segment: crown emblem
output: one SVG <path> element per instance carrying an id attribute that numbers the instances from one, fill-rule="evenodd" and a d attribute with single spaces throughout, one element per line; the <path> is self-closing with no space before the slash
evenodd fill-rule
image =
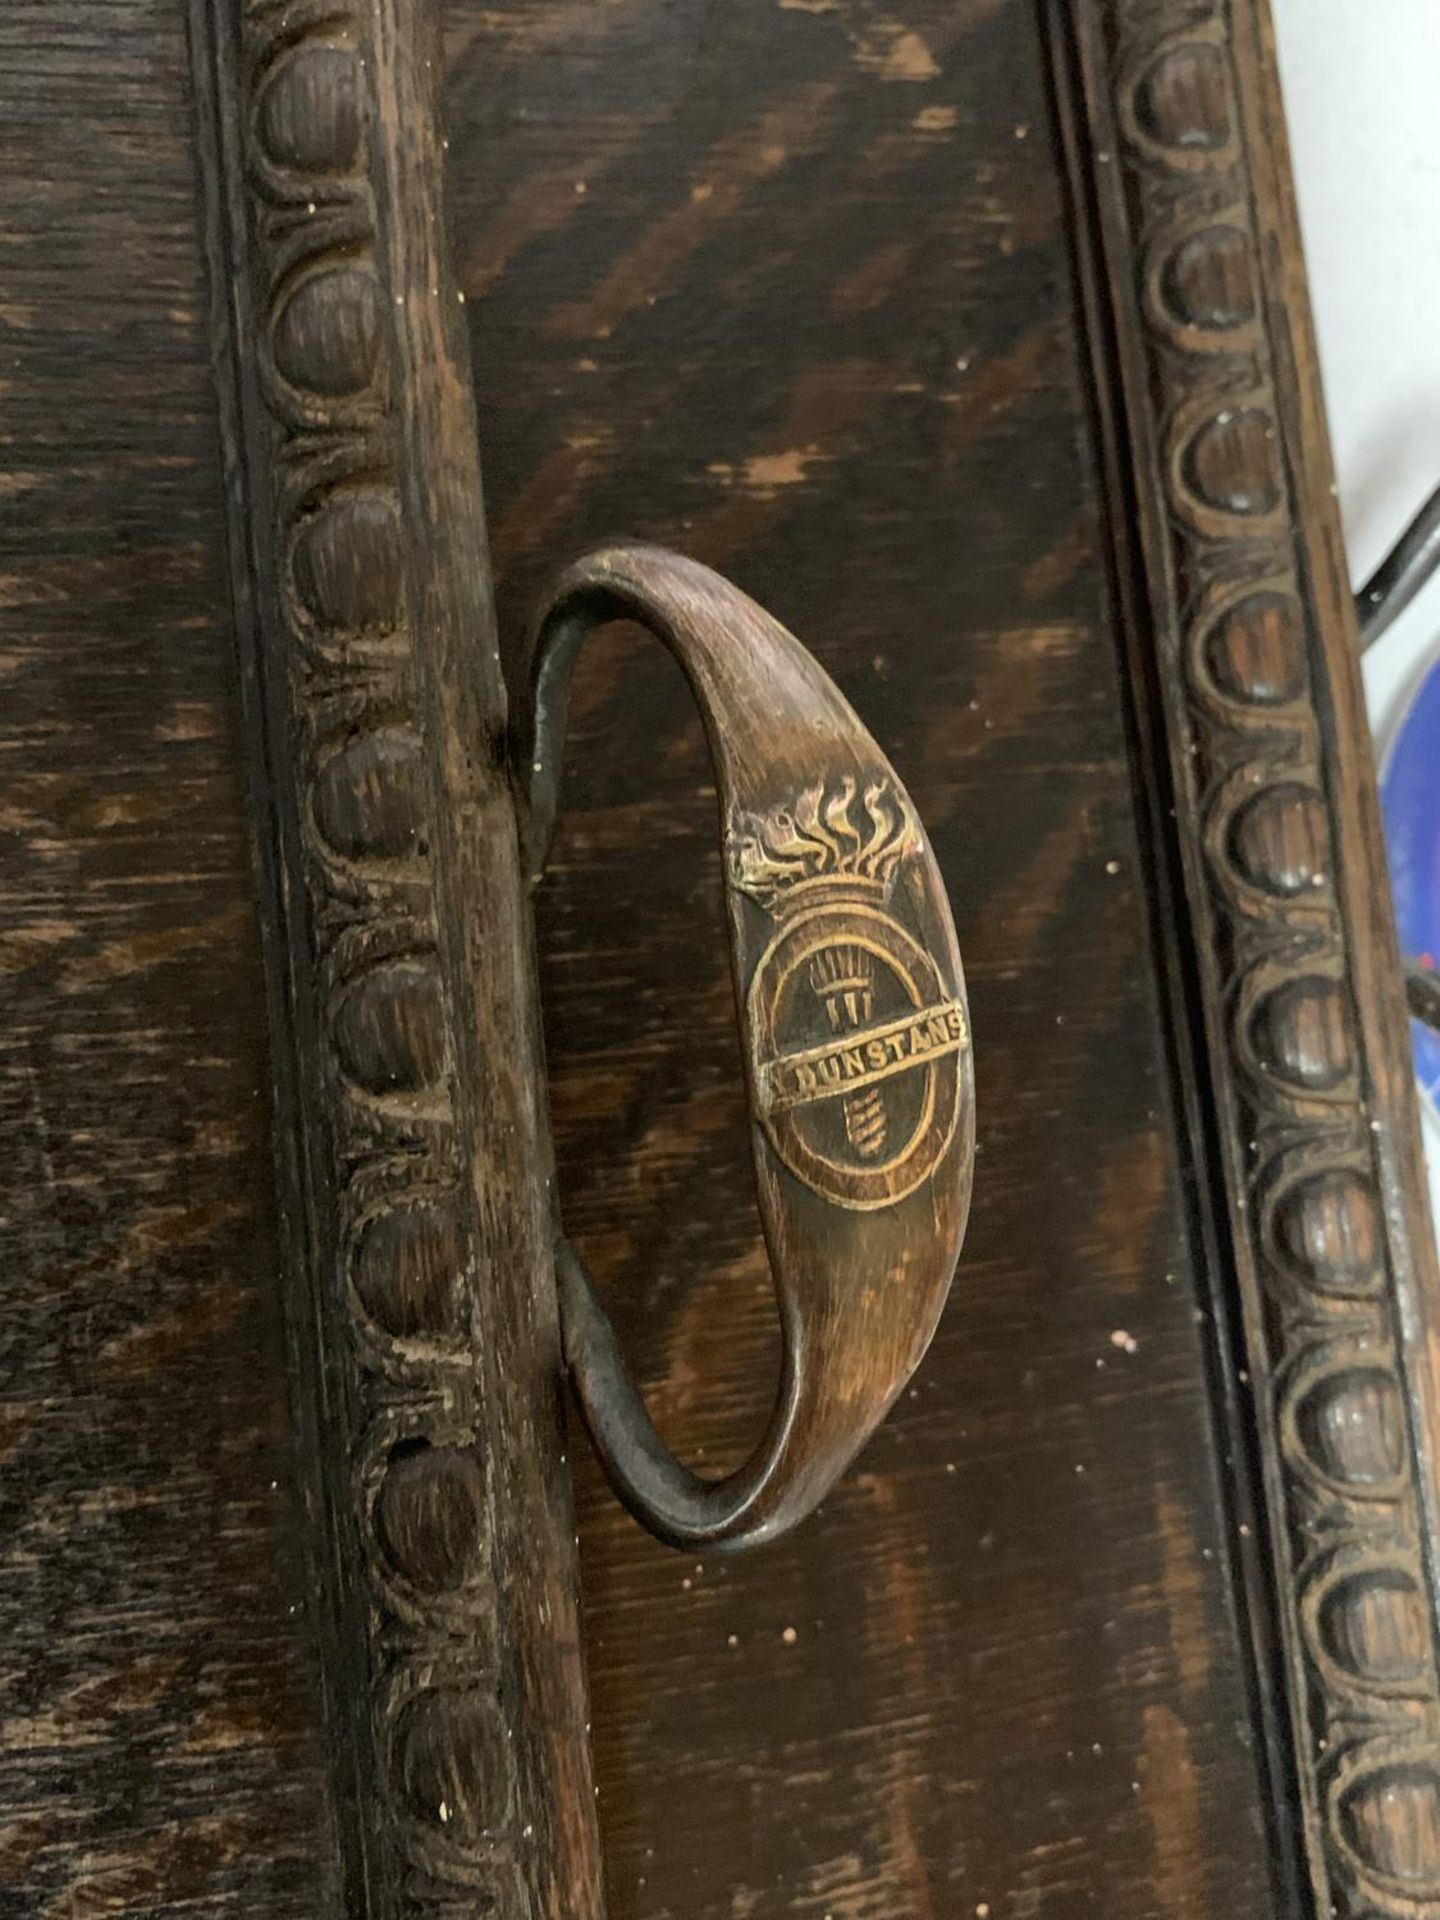
<path id="1" fill-rule="evenodd" d="M 889 896 L 901 863 L 920 849 L 918 830 L 909 806 L 881 779 L 859 788 L 855 778 L 847 775 L 830 789 L 820 782 L 803 790 L 792 804 L 761 814 L 739 814 L 732 821 L 727 841 L 733 885 L 777 914 L 821 887 L 882 900 Z"/>

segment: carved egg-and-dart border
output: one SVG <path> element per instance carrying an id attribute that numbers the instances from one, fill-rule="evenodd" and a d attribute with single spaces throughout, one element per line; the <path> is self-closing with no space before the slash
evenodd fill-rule
<path id="1" fill-rule="evenodd" d="M 1263 1445 L 1278 1462 L 1284 1510 L 1272 1516 L 1284 1573 L 1280 1603 L 1293 1672 L 1297 1767 L 1313 1840 L 1311 1868 L 1321 1912 L 1440 1920 L 1440 1690 L 1386 1230 L 1353 1006 L 1345 928 L 1335 902 L 1324 746 L 1310 701 L 1312 642 L 1292 538 L 1293 501 L 1278 432 L 1270 340 L 1255 299 L 1261 276 L 1229 6 L 1221 0 L 1103 0 L 1113 56 L 1128 240 L 1140 272 L 1143 337 L 1161 453 L 1154 473 L 1170 538 L 1185 697 L 1179 756 L 1205 854 L 1218 1002 L 1227 1009 L 1219 1056 L 1236 1094 L 1225 1114 L 1232 1158 L 1247 1180 L 1238 1228 L 1253 1257 L 1266 1350 L 1250 1355 Z"/>
<path id="2" fill-rule="evenodd" d="M 442 1913 L 459 1897 L 501 1917 L 529 1911 L 511 1845 L 517 1783 L 498 1693 L 498 1636 L 490 1559 L 491 1495 L 473 1400 L 469 1295 L 473 1287 L 451 1109 L 452 1017 L 434 943 L 428 782 L 405 596 L 393 391 L 392 301 L 378 267 L 368 145 L 372 123 L 363 6 L 242 0 L 245 151 L 261 391 L 271 419 L 272 498 L 303 852 L 304 907 L 318 962 L 331 1182 L 340 1215 L 326 1313 L 350 1356 L 350 1499 L 369 1590 L 360 1597 L 379 1806 L 357 1808 L 365 1852 L 393 1847 L 392 1864 L 380 1873 L 397 1913 Z"/>
<path id="3" fill-rule="evenodd" d="M 1322 1312 L 1328 1301 L 1366 1301 L 1383 1294 L 1388 1281 L 1383 1222 L 1378 1195 L 1363 1154 L 1339 1155 L 1328 1135 L 1317 1141 L 1311 1138 L 1271 1156 L 1259 1192 L 1264 1275 L 1278 1297 L 1305 1302 L 1313 1314 Z"/>

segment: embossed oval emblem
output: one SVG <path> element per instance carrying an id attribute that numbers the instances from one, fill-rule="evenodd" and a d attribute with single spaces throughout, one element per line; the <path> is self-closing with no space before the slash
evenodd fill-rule
<path id="1" fill-rule="evenodd" d="M 758 1115 L 774 1150 L 796 1179 L 833 1203 L 862 1211 L 887 1206 L 911 1193 L 935 1171 L 954 1135 L 963 1090 L 960 1061 L 971 1040 L 963 1002 L 929 951 L 901 924 L 890 905 L 900 871 L 921 850 L 918 831 L 906 804 L 881 781 L 862 790 L 849 778 L 827 793 L 815 786 L 799 796 L 794 806 L 737 822 L 730 837 L 734 883 L 769 911 L 778 928 L 758 961 L 748 993 Z"/>

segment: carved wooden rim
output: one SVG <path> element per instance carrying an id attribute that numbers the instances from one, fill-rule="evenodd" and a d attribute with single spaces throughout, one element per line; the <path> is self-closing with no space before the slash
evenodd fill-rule
<path id="1" fill-rule="evenodd" d="M 254 749 L 252 791 L 264 880 L 295 1387 L 313 1517 L 317 1639 L 347 1914 L 598 1920 L 601 1898 L 575 1597 L 573 1530 L 556 1407 L 525 1384 L 560 1369 L 544 1173 L 548 1149 L 520 1061 L 538 1069 L 523 897 L 508 789 L 494 758 L 452 750 L 499 730 L 504 710 L 488 591 L 465 330 L 440 236 L 439 50 L 428 0 L 189 0 L 200 98 L 243 682 Z M 459 904 L 482 895 L 497 905 L 482 934 Z M 460 811 L 489 831 L 459 836 Z"/>
<path id="2" fill-rule="evenodd" d="M 1316 400 L 1299 254 L 1264 0 L 1055 0 L 1046 15 L 1076 201 L 1082 303 L 1100 380 L 1117 391 L 1116 428 L 1105 443 L 1120 599 L 1156 784 L 1174 799 L 1168 978 L 1191 983 L 1174 1015 L 1181 1036 L 1200 1033 L 1214 1124 L 1196 1173 L 1222 1262 L 1219 1316 L 1241 1328 L 1244 1421 L 1228 1436 L 1238 1458 L 1236 1552 L 1256 1640 L 1256 1701 L 1272 1714 L 1265 1758 L 1278 1819 L 1297 1796 L 1303 1815 L 1303 1860 L 1277 1851 L 1277 1874 L 1319 1914 L 1435 1920 L 1440 1912 L 1440 1670 L 1435 1637 L 1436 1584 L 1425 1489 L 1434 1472 L 1436 1395 L 1426 1335 L 1435 1326 L 1436 1276 L 1418 1162 L 1418 1126 L 1383 864 L 1350 601 Z M 1278 1716 L 1268 1650 L 1277 1633 L 1287 1664 Z"/>

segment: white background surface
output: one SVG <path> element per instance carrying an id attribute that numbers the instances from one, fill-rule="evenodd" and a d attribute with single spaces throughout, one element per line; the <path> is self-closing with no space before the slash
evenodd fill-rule
<path id="1" fill-rule="evenodd" d="M 1292 151 L 1345 533 L 1356 585 L 1367 576 L 1440 477 L 1440 0 L 1272 0 Z M 1440 582 L 1437 578 L 1367 657 L 1364 673 L 1380 753 L 1418 673 L 1440 647 Z M 1428 1107 L 1424 1115 L 1433 1219 L 1440 1219 L 1440 1125 Z"/>

